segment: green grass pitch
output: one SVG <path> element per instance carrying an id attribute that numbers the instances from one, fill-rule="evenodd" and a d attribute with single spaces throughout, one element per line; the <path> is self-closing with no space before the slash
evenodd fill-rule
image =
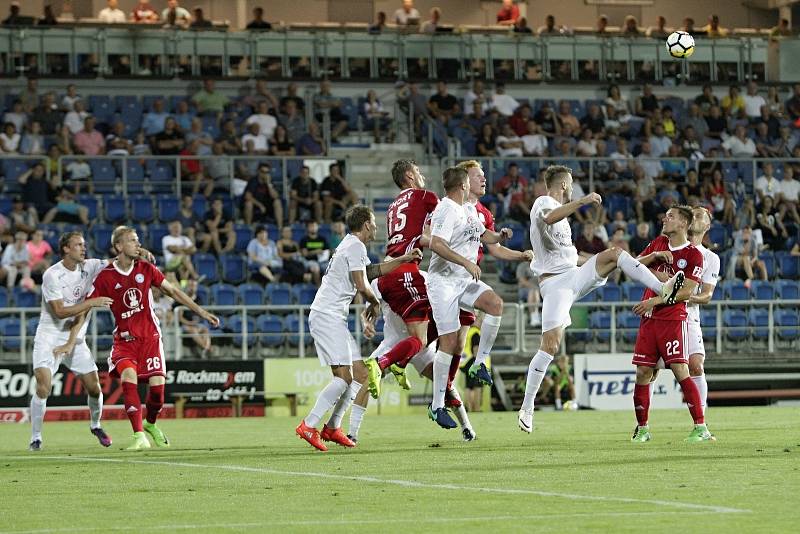
<path id="1" fill-rule="evenodd" d="M 402 532 L 649 532 L 797 532 L 800 517 L 800 419 L 796 408 L 711 408 L 708 425 L 718 437 L 717 443 L 683 444 L 691 426 L 687 411 L 653 411 L 651 422 L 654 442 L 630 444 L 634 416 L 627 412 L 537 412 L 532 436 L 518 431 L 514 413 L 473 414 L 478 441 L 464 444 L 458 431 L 441 430 L 423 416 L 372 416 L 364 420 L 358 449 L 317 453 L 293 434 L 296 418 L 165 420 L 161 425 L 173 443 L 172 449 L 127 453 L 118 449 L 130 435 L 127 420 L 106 423 L 116 443 L 110 450 L 99 446 L 84 423 L 45 423 L 45 449 L 39 453 L 27 453 L 29 425 L 3 425 L 0 434 L 0 532 L 277 532 Z"/>

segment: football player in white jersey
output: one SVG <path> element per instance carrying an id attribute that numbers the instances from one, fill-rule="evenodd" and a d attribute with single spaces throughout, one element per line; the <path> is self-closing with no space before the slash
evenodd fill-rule
<path id="1" fill-rule="evenodd" d="M 84 300 L 98 272 L 107 265 L 107 261 L 95 259 L 85 259 L 86 245 L 80 232 L 67 232 L 59 238 L 59 251 L 63 259 L 46 270 L 43 276 L 41 314 L 34 340 L 33 355 L 33 365 L 36 382 L 36 392 L 32 397 L 30 406 L 32 433 L 29 450 L 37 451 L 42 449 L 42 426 L 53 375 L 62 363 L 79 377 L 88 394 L 87 400 L 91 418 L 90 430 L 104 447 L 108 447 L 113 442 L 100 425 L 103 401 L 96 364 L 85 340 L 87 327 L 86 314 L 93 307 L 109 307 L 113 299 L 104 297 Z"/>
<path id="2" fill-rule="evenodd" d="M 366 333 L 374 333 L 374 321 L 380 312 L 380 304 L 370 288 L 369 281 L 392 271 L 404 263 L 421 259 L 423 253 L 418 249 L 413 249 L 410 253 L 380 264 L 370 265 L 366 245 L 375 238 L 377 227 L 374 215 L 368 207 L 358 204 L 346 212 L 346 223 L 350 232 L 337 247 L 329 262 L 320 287 L 310 308 L 309 327 L 319 360 L 323 366 L 330 366 L 334 378 L 321 392 L 312 410 L 295 429 L 297 435 L 319 450 L 328 451 L 323 441 L 331 441 L 346 447 L 354 447 L 355 443 L 344 434 L 341 428 L 341 420 L 363 384 L 353 379 L 352 367 L 354 360 L 361 361 L 360 349 L 348 329 L 349 306 L 358 291 L 369 304 L 362 316 Z M 316 428 L 330 409 L 332 413 L 321 434 Z"/>
<path id="3" fill-rule="evenodd" d="M 450 365 L 454 357 L 460 357 L 463 345 L 459 347 L 459 331 L 461 327 L 459 317 L 461 305 L 472 307 L 491 287 L 480 281 L 481 271 L 477 263 L 478 251 L 482 243 L 492 244 L 507 240 L 512 234 L 509 229 L 503 229 L 500 233 L 486 229 L 479 219 L 474 206 L 465 204 L 469 189 L 469 179 L 466 169 L 454 167 L 444 170 L 443 178 L 445 194 L 432 214 L 430 248 L 433 253 L 428 270 L 426 286 L 434 320 L 439 334 L 439 347 L 433 363 L 433 399 L 429 409 L 429 417 L 443 428 L 455 428 L 456 424 L 445 407 L 445 396 Z"/>
<path id="4" fill-rule="evenodd" d="M 705 357 L 703 338 L 700 321 L 699 305 L 706 304 L 710 302 L 719 279 L 720 265 L 720 257 L 702 245 L 703 238 L 711 226 L 711 218 L 707 209 L 702 207 L 694 207 L 693 212 L 693 222 L 689 229 L 689 240 L 703 254 L 703 271 L 701 277 L 701 282 L 698 286 L 696 293 L 691 296 L 687 302 L 688 324 L 688 347 L 690 376 L 695 383 L 700 393 L 703 411 L 705 414 L 708 388 L 703 365 Z"/>
<path id="5" fill-rule="evenodd" d="M 609 274 L 619 267 L 631 279 L 655 291 L 665 303 L 674 303 L 675 296 L 684 283 L 682 271 L 663 284 L 649 269 L 626 252 L 613 247 L 585 260 L 578 256 L 573 240 L 568 217 L 584 206 L 603 203 L 601 196 L 595 192 L 572 201 L 573 184 L 572 170 L 566 166 L 552 165 L 543 172 L 547 194 L 536 199 L 530 213 L 530 237 L 534 255 L 531 268 L 538 277 L 542 300 L 542 335 L 540 347 L 529 364 L 524 401 L 518 415 L 518 427 L 529 434 L 533 428 L 534 400 L 550 363 L 559 348 L 565 328 L 571 324 L 570 311 L 572 305 L 593 290 L 605 284 Z"/>

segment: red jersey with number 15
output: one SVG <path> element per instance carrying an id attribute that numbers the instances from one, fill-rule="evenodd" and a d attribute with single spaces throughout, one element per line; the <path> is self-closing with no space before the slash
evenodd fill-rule
<path id="1" fill-rule="evenodd" d="M 424 227 L 437 205 L 439 200 L 436 194 L 430 191 L 422 189 L 407 189 L 402 191 L 387 209 L 387 228 L 388 238 L 386 254 L 392 257 L 398 257 L 408 253 L 415 248 L 419 247 L 419 241 L 422 235 Z"/>
<path id="2" fill-rule="evenodd" d="M 699 249 L 689 242 L 676 248 L 669 247 L 669 237 L 662 235 L 651 241 L 640 256 L 644 256 L 657 251 L 671 251 L 673 258 L 672 264 L 660 260 L 652 263 L 648 267 L 659 272 L 667 273 L 670 277 L 678 271 L 683 271 L 687 279 L 700 283 L 703 266 L 703 256 Z M 687 313 L 685 301 L 674 305 L 666 306 L 657 306 L 653 309 L 651 317 L 655 319 L 665 320 L 682 321 L 687 319 Z M 643 301 L 656 296 L 655 292 L 648 288 L 643 295 Z"/>
<path id="3" fill-rule="evenodd" d="M 165 277 L 156 267 L 147 262 L 135 260 L 129 272 L 125 273 L 119 270 L 113 261 L 99 273 L 87 298 L 108 297 L 114 299 L 111 308 L 115 320 L 114 341 L 145 340 L 160 336 L 159 322 L 152 307 L 151 286 L 160 287 Z"/>

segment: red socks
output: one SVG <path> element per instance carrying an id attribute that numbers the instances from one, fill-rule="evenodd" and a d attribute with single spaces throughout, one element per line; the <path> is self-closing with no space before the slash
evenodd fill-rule
<path id="1" fill-rule="evenodd" d="M 460 367 L 461 359 L 461 354 L 453 355 L 450 366 L 448 375 L 447 390 L 452 389 L 453 385 L 453 382 Z"/>
<path id="2" fill-rule="evenodd" d="M 416 336 L 410 336 L 400 342 L 387 353 L 378 359 L 378 362 L 381 369 L 385 369 L 394 364 L 409 359 L 422 350 L 423 346 L 421 341 Z"/>
<path id="3" fill-rule="evenodd" d="M 641 385 L 636 384 L 634 388 L 634 393 L 633 395 L 635 412 L 637 420 L 639 426 L 644 426 L 648 424 L 650 403 L 650 390 L 651 384 Z"/>
<path id="4" fill-rule="evenodd" d="M 690 376 L 679 382 L 684 396 L 685 401 L 695 424 L 703 424 L 704 422 L 703 408 L 698 388 Z"/>
<path id="5" fill-rule="evenodd" d="M 151 385 L 149 388 L 148 395 L 146 401 L 147 414 L 146 419 L 149 423 L 154 424 L 155 423 L 164 403 L 164 390 L 165 386 L 162 384 L 160 385 Z"/>
<path id="6" fill-rule="evenodd" d="M 122 383 L 124 406 L 134 432 L 143 432 L 142 421 L 141 402 L 137 384 L 123 381 Z"/>

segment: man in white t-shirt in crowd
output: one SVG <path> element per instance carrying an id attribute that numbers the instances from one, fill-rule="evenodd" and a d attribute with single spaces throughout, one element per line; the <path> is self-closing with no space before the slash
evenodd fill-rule
<path id="1" fill-rule="evenodd" d="M 765 197 L 769 197 L 776 201 L 778 200 L 778 196 L 782 191 L 782 186 L 780 182 L 774 175 L 774 167 L 772 163 L 767 161 L 763 163 L 762 168 L 763 174 L 755 180 L 754 188 L 757 196 L 757 202 L 759 206 L 762 203 Z"/>
<path id="2" fill-rule="evenodd" d="M 102 9 L 98 14 L 98 18 L 100 22 L 111 24 L 112 23 L 126 23 L 126 16 L 124 11 L 118 8 L 118 0 L 107 0 L 107 7 Z"/>
<path id="3" fill-rule="evenodd" d="M 796 223 L 800 223 L 800 216 L 798 216 L 798 203 L 800 200 L 800 181 L 794 178 L 794 171 L 791 165 L 784 166 L 784 176 L 780 183 L 779 207 L 782 214 L 789 213 Z"/>
<path id="4" fill-rule="evenodd" d="M 446 169 L 443 175 L 444 196 L 440 201 L 431 216 L 431 229 L 430 248 L 433 253 L 428 270 L 426 287 L 434 321 L 439 335 L 439 346 L 434 359 L 433 370 L 433 398 L 429 408 L 429 417 L 444 429 L 455 428 L 456 424 L 445 407 L 445 396 L 450 366 L 454 357 L 459 358 L 463 347 L 459 347 L 460 311 L 461 305 L 468 309 L 479 308 L 481 296 L 493 290 L 480 280 L 481 270 L 477 263 L 478 251 L 482 243 L 495 244 L 512 237 L 512 232 L 507 228 L 498 233 L 487 229 L 481 222 L 474 205 L 467 202 L 470 185 L 468 173 L 464 168 L 454 167 Z M 488 345 L 483 352 L 488 354 L 492 347 Z"/>
<path id="5" fill-rule="evenodd" d="M 404 26 L 410 24 L 418 24 L 420 20 L 420 14 L 413 4 L 413 0 L 402 0 L 402 7 L 396 10 L 393 16 L 393 19 L 395 24 Z"/>
<path id="6" fill-rule="evenodd" d="M 548 142 L 546 137 L 541 132 L 539 125 L 533 120 L 529 120 L 527 123 L 528 133 L 521 137 L 523 144 L 523 151 L 525 156 L 544 156 L 548 154 Z"/>
<path id="7" fill-rule="evenodd" d="M 183 234 L 182 224 L 178 219 L 170 222 L 168 227 L 169 233 L 162 238 L 162 247 L 165 263 L 165 271 L 169 273 L 177 273 L 178 280 L 183 280 L 191 278 L 196 279 L 197 275 L 192 263 L 192 256 L 197 250 L 195 245 L 189 237 Z"/>
<path id="8" fill-rule="evenodd" d="M 491 100 L 491 108 L 497 110 L 502 115 L 506 117 L 512 116 L 517 108 L 519 107 L 520 103 L 510 95 L 506 94 L 505 89 L 505 85 L 502 83 L 497 83 L 496 85 L 494 94 Z"/>
<path id="9" fill-rule="evenodd" d="M 278 123 L 276 118 L 268 113 L 268 103 L 265 99 L 257 103 L 256 113 L 247 118 L 246 123 L 248 125 L 255 123 L 259 123 L 259 133 L 268 139 L 272 138 Z"/>
<path id="10" fill-rule="evenodd" d="M 649 269 L 626 252 L 614 247 L 586 259 L 579 256 L 575 247 L 568 217 L 584 206 L 602 204 L 602 198 L 596 192 L 573 201 L 573 181 L 571 168 L 553 164 L 544 171 L 544 179 L 548 194 L 536 199 L 530 213 L 530 236 L 534 257 L 531 267 L 538 279 L 542 300 L 542 335 L 540 347 L 530 362 L 527 375 L 524 401 L 518 415 L 518 427 L 529 434 L 533 428 L 534 400 L 551 361 L 559 348 L 565 329 L 571 324 L 570 311 L 573 304 L 595 289 L 605 284 L 609 274 L 619 267 L 631 279 L 653 290 L 666 303 L 672 304 L 679 289 L 683 286 L 684 276 L 681 270 L 666 283 L 662 283 Z"/>
<path id="11" fill-rule="evenodd" d="M 480 100 L 482 104 L 481 107 L 481 112 L 486 113 L 489 109 L 489 96 L 485 93 L 483 81 L 479 79 L 474 79 L 472 87 L 465 95 L 464 98 L 464 110 L 473 110 L 473 105 L 476 100 Z"/>
<path id="12" fill-rule="evenodd" d="M 243 150 L 246 154 L 260 154 L 264 155 L 268 153 L 268 138 L 260 132 L 260 122 L 252 122 L 248 124 L 248 133 L 244 134 L 241 139 Z"/>
<path id="13" fill-rule="evenodd" d="M 747 137 L 747 132 L 745 126 L 740 124 L 735 129 L 735 135 L 729 137 L 723 142 L 721 146 L 725 150 L 727 155 L 732 157 L 739 158 L 754 157 L 757 149 L 753 140 Z"/>
<path id="14" fill-rule="evenodd" d="M 110 446 L 113 442 L 100 425 L 103 401 L 95 360 L 85 341 L 88 324 L 87 313 L 92 307 L 107 308 L 113 303 L 111 298 L 102 297 L 84 300 L 97 274 L 107 265 L 107 260 L 85 259 L 86 245 L 80 232 L 67 232 L 59 238 L 59 252 L 63 259 L 46 270 L 43 276 L 41 313 L 35 336 L 32 356 L 36 388 L 35 394 L 31 398 L 30 411 L 32 434 L 28 450 L 39 451 L 43 448 L 42 427 L 53 376 L 62 363 L 79 377 L 88 394 L 87 401 L 91 417 L 90 430 L 104 447 Z"/>
<path id="15" fill-rule="evenodd" d="M 758 120 L 761 115 L 761 107 L 767 105 L 766 101 L 763 96 L 758 94 L 758 86 L 755 81 L 750 81 L 747 86 L 747 93 L 743 97 L 745 105 L 745 113 L 749 121 L 752 123 Z"/>
<path id="16" fill-rule="evenodd" d="M 507 123 L 502 126 L 502 133 L 497 137 L 496 142 L 498 154 L 501 157 L 523 157 L 523 151 L 524 143 L 522 140 L 514 131 L 510 125 Z"/>
<path id="17" fill-rule="evenodd" d="M 367 206 L 355 205 L 346 212 L 345 219 L 350 232 L 337 247 L 310 308 L 309 327 L 320 363 L 331 368 L 333 378 L 320 393 L 312 410 L 295 429 L 297 435 L 319 450 L 328 451 L 323 441 L 330 441 L 346 447 L 354 447 L 355 443 L 345 435 L 341 428 L 342 419 L 367 377 L 367 370 L 362 361 L 360 350 L 348 327 L 349 307 L 356 293 L 360 293 L 368 305 L 362 316 L 365 336 L 370 337 L 375 333 L 374 321 L 380 314 L 380 303 L 370 288 L 369 281 L 392 271 L 404 263 L 422 259 L 422 252 L 414 248 L 410 253 L 383 263 L 371 264 L 367 253 L 366 244 L 374 240 L 377 230 L 374 214 Z M 316 428 L 327 412 L 333 410 L 321 433 Z"/>

